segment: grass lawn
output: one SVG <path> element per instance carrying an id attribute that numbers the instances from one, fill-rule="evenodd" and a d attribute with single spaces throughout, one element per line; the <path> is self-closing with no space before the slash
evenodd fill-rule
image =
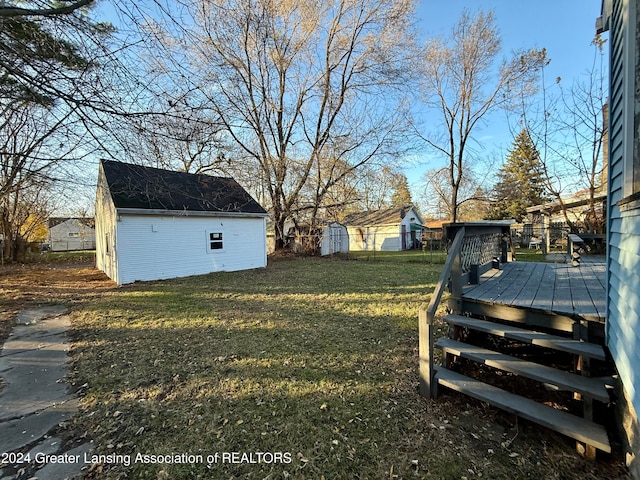
<path id="1" fill-rule="evenodd" d="M 550 261 L 546 259 L 541 249 L 516 248 L 515 252 L 517 261 L 532 262 L 547 262 Z M 562 250 L 558 250 L 554 249 L 548 253 L 562 254 L 567 253 Z"/>
<path id="2" fill-rule="evenodd" d="M 60 264 L 79 263 L 91 261 L 95 260 L 95 250 L 78 250 L 76 251 L 69 251 L 55 252 L 49 251 L 34 253 L 30 253 L 28 257 L 28 264 Z"/>
<path id="3" fill-rule="evenodd" d="M 116 455 L 194 455 L 188 463 L 133 463 L 128 466 L 112 460 L 90 472 L 90 478 L 193 479 L 413 479 L 625 478 L 616 459 L 607 457 L 592 463 L 576 455 L 571 440 L 459 395 L 445 395 L 437 400 L 425 400 L 417 393 L 417 311 L 420 304 L 427 301 L 440 273 L 442 261 L 430 260 L 429 252 L 410 255 L 354 255 L 347 258 L 288 258 L 271 261 L 266 269 L 210 275 L 130 285 L 72 299 L 73 315 L 73 381 L 82 396 L 82 410 L 70 427 L 70 438 L 90 438 L 98 453 Z"/>

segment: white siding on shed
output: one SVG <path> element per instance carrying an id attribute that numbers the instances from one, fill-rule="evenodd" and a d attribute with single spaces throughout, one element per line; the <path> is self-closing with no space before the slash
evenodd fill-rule
<path id="1" fill-rule="evenodd" d="M 101 172 L 99 176 L 98 183 L 95 208 L 96 214 L 95 218 L 96 236 L 96 267 L 117 283 L 120 284 L 118 280 L 117 258 L 115 244 L 116 246 L 116 221 L 117 217 L 115 207 L 111 199 L 107 185 Z"/>
<path id="2" fill-rule="evenodd" d="M 145 215 L 121 215 L 117 223 L 118 283 L 122 284 L 137 281 L 153 280 L 204 274 L 219 271 L 232 271 L 266 267 L 266 220 L 261 218 L 210 217 Z M 224 248 L 218 252 L 209 249 L 209 232 L 222 232 Z"/>
<path id="3" fill-rule="evenodd" d="M 325 256 L 340 253 L 348 253 L 350 248 L 349 243 L 349 236 L 346 227 L 339 223 L 335 222 L 324 228 L 321 244 L 321 255 Z"/>
<path id="4" fill-rule="evenodd" d="M 103 160 L 100 164 L 96 197 L 96 230 L 97 236 L 96 265 L 118 284 L 183 277 L 221 271 L 232 271 L 267 267 L 266 238 L 266 212 L 234 179 L 177 172 L 114 161 Z"/>
<path id="5" fill-rule="evenodd" d="M 350 249 L 354 251 L 400 251 L 400 238 L 399 225 L 390 225 L 386 226 L 364 226 L 363 227 L 349 226 L 347 228 L 350 241 Z"/>
<path id="6" fill-rule="evenodd" d="M 349 219 L 345 220 L 348 231 L 351 251 L 399 251 L 414 248 L 413 239 L 419 240 L 422 226 L 422 219 L 413 206 L 412 207 L 405 211 L 405 208 L 398 208 L 393 217 L 388 216 L 388 212 L 393 209 L 383 211 L 385 216 L 383 222 L 375 223 L 370 219 L 379 211 L 371 212 L 371 216 L 357 218 L 353 224 L 348 223 Z M 412 235 L 412 226 L 414 231 Z"/>

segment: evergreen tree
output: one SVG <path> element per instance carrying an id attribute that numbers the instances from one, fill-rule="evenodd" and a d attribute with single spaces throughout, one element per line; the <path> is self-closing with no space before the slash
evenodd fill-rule
<path id="1" fill-rule="evenodd" d="M 391 183 L 392 189 L 392 194 L 390 200 L 392 206 L 402 207 L 413 204 L 406 175 L 400 172 L 392 173 Z"/>
<path id="2" fill-rule="evenodd" d="M 0 1 L 0 107 L 5 108 L 9 104 L 18 108 L 26 102 L 38 104 L 50 107 L 60 98 L 75 98 L 80 77 L 96 65 L 87 56 L 90 46 L 98 45 L 113 29 L 110 24 L 93 22 L 87 14 L 96 1 L 90 0 L 29 2 L 22 0 Z M 85 97 L 76 102 L 85 102 Z M 89 98 L 92 92 L 86 92 Z"/>
<path id="3" fill-rule="evenodd" d="M 527 131 L 523 130 L 517 135 L 505 161 L 498 174 L 498 181 L 494 188 L 494 195 L 495 202 L 487 215 L 487 219 L 514 219 L 519 222 L 526 216 L 526 209 L 531 206 L 538 205 L 548 200 L 540 169 L 540 154 Z"/>

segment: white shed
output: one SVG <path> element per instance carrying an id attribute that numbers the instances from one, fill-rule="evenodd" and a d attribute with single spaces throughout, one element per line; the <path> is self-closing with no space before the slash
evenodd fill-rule
<path id="1" fill-rule="evenodd" d="M 360 212 L 349 215 L 343 221 L 347 228 L 350 241 L 350 249 L 354 251 L 399 251 L 417 248 L 421 240 L 421 236 L 423 220 L 415 207 L 411 205 L 380 210 Z"/>
<path id="2" fill-rule="evenodd" d="M 349 253 L 349 235 L 346 226 L 337 222 L 332 222 L 324 229 L 321 242 L 321 255 L 324 256 L 339 253 Z"/>
<path id="3" fill-rule="evenodd" d="M 96 265 L 118 284 L 197 275 L 218 271 L 231 271 L 267 267 L 266 238 L 266 212 L 234 179 L 172 171 L 112 161 L 103 160 L 100 165 L 96 201 Z"/>

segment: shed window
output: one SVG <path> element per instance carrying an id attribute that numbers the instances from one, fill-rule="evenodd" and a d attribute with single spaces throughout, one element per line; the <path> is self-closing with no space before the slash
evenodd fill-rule
<path id="1" fill-rule="evenodd" d="M 209 235 L 209 249 L 212 251 L 218 250 L 222 250 L 223 248 L 223 234 L 220 232 L 210 232 Z"/>

